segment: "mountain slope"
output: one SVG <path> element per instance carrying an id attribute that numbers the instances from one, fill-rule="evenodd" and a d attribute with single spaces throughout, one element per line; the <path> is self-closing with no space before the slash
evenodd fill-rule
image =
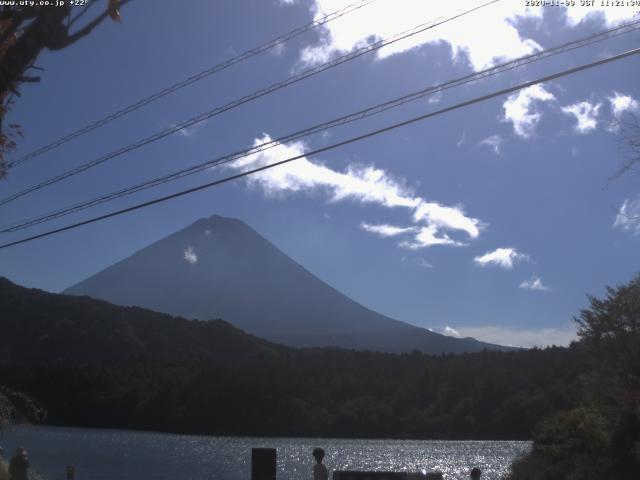
<path id="1" fill-rule="evenodd" d="M 135 305 L 170 314 L 193 319 L 221 318 L 244 330 L 260 337 L 294 346 L 335 346 L 391 352 L 401 352 L 416 349 L 432 354 L 469 352 L 501 348 L 469 338 L 459 339 L 444 336 L 390 318 L 370 310 L 345 296 L 310 273 L 240 220 L 215 216 L 203 219 L 145 248 L 66 290 L 66 294 L 87 295 L 121 305 Z"/>
<path id="2" fill-rule="evenodd" d="M 0 364 L 26 365 L 87 364 L 130 360 L 136 358 L 156 361 L 197 358 L 213 361 L 238 361 L 255 358 L 267 358 L 279 355 L 285 348 L 247 334 L 223 321 L 196 322 L 163 314 L 137 307 L 123 307 L 90 298 L 48 293 L 37 289 L 29 289 L 16 285 L 4 278 L 0 277 Z"/>

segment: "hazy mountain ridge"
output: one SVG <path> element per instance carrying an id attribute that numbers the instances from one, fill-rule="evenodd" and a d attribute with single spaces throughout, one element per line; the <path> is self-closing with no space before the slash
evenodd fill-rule
<path id="1" fill-rule="evenodd" d="M 240 220 L 216 216 L 202 219 L 183 229 L 142 249 L 130 256 L 66 290 L 66 294 L 87 295 L 121 305 L 136 305 L 157 311 L 193 319 L 221 318 L 246 331 L 268 340 L 298 347 L 333 346 L 394 352 L 417 350 L 434 354 L 446 352 L 457 353 L 506 348 L 468 338 L 460 339 L 445 336 L 384 316 L 357 303 L 313 275 Z"/>

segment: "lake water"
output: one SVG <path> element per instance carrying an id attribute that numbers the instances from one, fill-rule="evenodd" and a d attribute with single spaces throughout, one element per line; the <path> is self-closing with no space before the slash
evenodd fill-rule
<path id="1" fill-rule="evenodd" d="M 193 436 L 130 431 L 45 427 L 18 427 L 9 432 L 0 432 L 0 444 L 7 455 L 20 446 L 27 448 L 32 465 L 49 480 L 63 480 L 66 465 L 75 465 L 77 480 L 249 480 L 251 447 L 274 447 L 278 451 L 278 480 L 310 479 L 312 465 L 311 450 L 318 445 L 326 449 L 325 462 L 330 470 L 388 470 L 405 471 L 438 470 L 443 472 L 445 480 L 468 479 L 469 467 L 478 466 L 483 470 L 483 480 L 497 480 L 507 471 L 511 460 L 530 449 L 530 442 L 508 441 L 431 441 L 369 440 L 221 437 Z"/>

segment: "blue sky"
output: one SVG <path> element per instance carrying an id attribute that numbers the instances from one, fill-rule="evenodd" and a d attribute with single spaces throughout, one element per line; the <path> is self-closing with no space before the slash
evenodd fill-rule
<path id="1" fill-rule="evenodd" d="M 605 285 L 626 282 L 638 271 L 640 225 L 632 220 L 640 211 L 640 178 L 632 173 L 607 184 L 624 160 L 616 121 L 640 112 L 639 59 L 635 57 L 475 105 L 228 184 L 82 228 L 0 251 L 0 274 L 24 285 L 58 292 L 193 221 L 214 214 L 239 217 L 320 278 L 361 303 L 386 315 L 434 330 L 513 345 L 565 344 L 575 331 L 570 318 L 587 305 L 586 294 L 602 294 Z M 631 8 L 544 7 L 526 10 L 520 1 L 506 0 L 276 92 L 0 208 L 3 224 L 34 216 L 280 136 L 495 64 L 596 32 L 639 14 Z M 122 9 L 123 23 L 106 22 L 87 38 L 62 52 L 44 53 L 36 63 L 43 68 L 41 84 L 26 85 L 10 116 L 25 130 L 16 157 L 186 77 L 349 3 L 336 0 L 185 2 L 188 8 L 163 0 L 136 0 Z M 208 78 L 12 170 L 0 187 L 3 197 L 132 142 L 370 42 L 464 10 L 482 2 L 378 1 L 264 54 Z M 637 47 L 640 35 L 636 32 L 414 102 L 394 110 L 296 142 L 38 227 L 2 236 L 3 243 L 289 156 L 334 143 L 358 134 L 563 69 Z"/>

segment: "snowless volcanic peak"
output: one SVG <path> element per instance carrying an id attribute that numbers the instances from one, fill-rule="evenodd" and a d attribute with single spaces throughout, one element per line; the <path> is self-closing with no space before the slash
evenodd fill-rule
<path id="1" fill-rule="evenodd" d="M 214 215 L 203 219 L 136 252 L 130 256 L 66 290 L 67 294 L 91 296 L 121 305 L 133 305 L 192 319 L 223 319 L 256 336 L 293 346 L 335 346 L 391 352 L 405 352 L 417 349 L 426 353 L 465 352 L 504 348 L 467 338 L 459 339 L 445 336 L 381 315 L 352 300 L 318 278 L 297 263 L 241 220 Z"/>

